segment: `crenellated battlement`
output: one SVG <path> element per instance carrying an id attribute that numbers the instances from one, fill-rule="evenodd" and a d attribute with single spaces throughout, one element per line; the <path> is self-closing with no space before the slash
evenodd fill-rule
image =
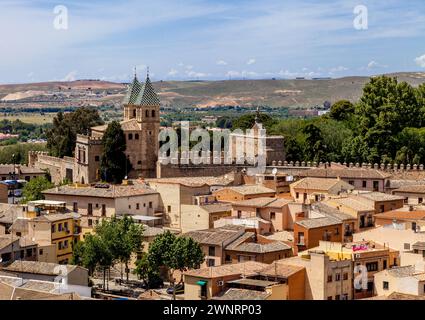
<path id="1" fill-rule="evenodd" d="M 389 171 L 393 172 L 402 171 L 424 171 L 425 167 L 423 164 L 409 164 L 387 163 L 373 163 L 345 163 L 326 162 L 296 161 L 272 161 L 272 166 L 281 167 L 292 167 L 315 168 L 329 168 L 336 167 L 340 168 L 342 167 L 362 169 L 372 169 L 384 171 Z"/>

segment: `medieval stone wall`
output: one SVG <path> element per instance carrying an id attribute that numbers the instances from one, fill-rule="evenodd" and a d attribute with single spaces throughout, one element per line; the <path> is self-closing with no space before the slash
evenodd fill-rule
<path id="1" fill-rule="evenodd" d="M 74 167 L 74 158 L 68 157 L 61 158 L 49 156 L 47 152 L 31 151 L 28 154 L 28 165 L 42 170 L 47 170 L 51 176 L 52 183 L 58 184 L 62 182 L 66 178 L 72 180 L 72 174 Z"/>

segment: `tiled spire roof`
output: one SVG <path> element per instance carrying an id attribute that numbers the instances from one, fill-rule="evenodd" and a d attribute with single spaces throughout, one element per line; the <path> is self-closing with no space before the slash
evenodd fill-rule
<path id="1" fill-rule="evenodd" d="M 136 74 L 135 75 L 133 81 L 129 86 L 128 89 L 126 96 L 124 97 L 123 104 L 136 104 L 136 101 L 142 89 L 142 85 L 138 80 Z"/>
<path id="2" fill-rule="evenodd" d="M 146 81 L 143 85 L 137 98 L 135 102 L 136 105 L 147 106 L 156 106 L 160 104 L 160 101 L 158 96 L 155 92 L 151 82 L 148 73 L 146 80 Z"/>

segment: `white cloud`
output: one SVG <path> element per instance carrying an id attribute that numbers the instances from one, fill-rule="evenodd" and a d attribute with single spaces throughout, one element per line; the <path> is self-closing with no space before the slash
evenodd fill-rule
<path id="1" fill-rule="evenodd" d="M 386 68 L 389 66 L 381 64 L 373 60 L 369 62 L 367 66 L 367 69 Z"/>
<path id="2" fill-rule="evenodd" d="M 416 64 L 421 67 L 424 68 L 425 68 L 425 54 L 416 58 L 415 59 Z"/>
<path id="3" fill-rule="evenodd" d="M 215 63 L 218 65 L 222 65 L 223 66 L 229 64 L 225 61 L 223 60 L 219 60 Z"/>
<path id="4" fill-rule="evenodd" d="M 175 76 L 179 73 L 178 70 L 174 69 L 171 69 L 168 73 L 169 76 Z"/>
<path id="5" fill-rule="evenodd" d="M 192 70 L 193 68 L 193 66 L 191 65 L 187 65 L 184 67 L 188 70 Z"/>
<path id="6" fill-rule="evenodd" d="M 256 59 L 252 58 L 248 60 L 246 64 L 249 65 L 255 64 L 256 63 Z"/>
<path id="7" fill-rule="evenodd" d="M 198 72 L 191 70 L 186 70 L 186 72 L 185 72 L 187 76 L 187 77 L 192 78 L 205 78 L 211 75 L 208 73 Z"/>
<path id="8" fill-rule="evenodd" d="M 147 65 L 143 64 L 138 64 L 140 65 L 136 65 L 136 68 L 137 72 L 146 70 L 147 69 Z"/>
<path id="9" fill-rule="evenodd" d="M 337 66 L 339 67 L 334 67 L 329 70 L 329 74 L 333 74 L 346 71 L 350 69 L 344 66 Z"/>
<path id="10" fill-rule="evenodd" d="M 70 81 L 75 81 L 76 79 L 77 71 L 74 70 L 74 71 L 69 72 L 61 81 L 69 82 Z"/>
<path id="11" fill-rule="evenodd" d="M 231 70 L 226 73 L 226 77 L 238 77 L 240 76 L 240 72 L 232 70 Z"/>
<path id="12" fill-rule="evenodd" d="M 317 77 L 321 76 L 321 74 L 317 72 L 312 71 L 308 72 L 292 72 L 288 70 L 283 70 L 279 71 L 277 75 L 278 75 L 285 78 L 290 78 L 303 77 L 310 78 Z"/>

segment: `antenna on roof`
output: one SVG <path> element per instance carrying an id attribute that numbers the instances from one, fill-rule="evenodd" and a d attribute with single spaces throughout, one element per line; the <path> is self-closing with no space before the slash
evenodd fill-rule
<path id="1" fill-rule="evenodd" d="M 137 66 L 134 66 L 134 78 L 137 78 Z"/>

